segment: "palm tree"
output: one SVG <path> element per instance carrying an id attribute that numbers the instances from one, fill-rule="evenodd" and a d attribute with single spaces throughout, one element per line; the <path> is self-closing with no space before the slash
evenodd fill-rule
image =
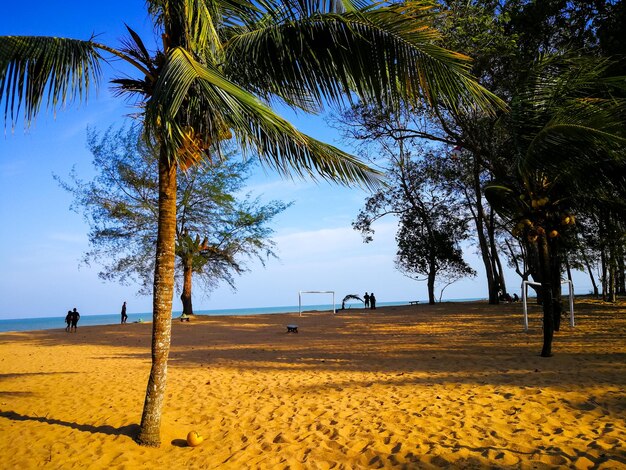
<path id="1" fill-rule="evenodd" d="M 541 58 L 528 76 L 527 83 L 514 99 L 510 115 L 504 117 L 502 126 L 509 135 L 509 142 L 517 169 L 505 180 L 492 182 L 486 186 L 486 195 L 492 206 L 509 224 L 513 235 L 519 238 L 536 260 L 535 280 L 541 283 L 540 293 L 543 307 L 543 345 L 541 356 L 551 357 L 553 335 L 559 328 L 561 312 L 560 297 L 563 245 L 574 228 L 576 212 L 591 214 L 605 213 L 608 209 L 626 219 L 626 118 L 625 82 L 623 77 L 606 77 L 610 61 L 584 57 L 572 58 L 559 56 Z"/>
<path id="2" fill-rule="evenodd" d="M 219 141 L 233 137 L 244 152 L 255 154 L 262 162 L 281 173 L 317 177 L 345 184 L 357 183 L 370 188 L 377 185 L 381 176 L 347 153 L 302 134 L 268 107 L 271 99 L 308 112 L 319 112 L 325 103 L 339 103 L 352 98 L 390 105 L 406 99 L 453 107 L 488 107 L 497 101 L 468 75 L 468 58 L 437 46 L 438 35 L 431 25 L 434 13 L 423 2 L 381 4 L 365 0 L 333 0 L 326 2 L 311 0 L 148 0 L 147 8 L 162 36 L 162 43 L 152 54 L 139 36 L 128 27 L 129 36 L 118 49 L 95 41 L 45 37 L 0 37 L 0 98 L 5 100 L 5 119 L 15 123 L 22 111 L 27 125 L 36 115 L 45 99 L 47 107 L 55 109 L 73 100 L 84 100 L 91 85 L 98 82 L 100 64 L 110 54 L 134 66 L 139 77 L 113 80 L 119 94 L 132 97 L 142 106 L 141 115 L 146 139 L 159 147 L 159 215 L 153 295 L 152 363 L 138 440 L 141 445 L 156 446 L 160 445 L 160 418 L 165 389 L 170 337 L 174 273 L 176 216 L 176 176 L 178 168 L 185 169 L 207 158 L 219 156 Z"/>

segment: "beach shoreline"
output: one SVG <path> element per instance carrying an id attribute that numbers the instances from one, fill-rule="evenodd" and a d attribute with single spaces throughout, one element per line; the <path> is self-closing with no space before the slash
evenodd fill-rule
<path id="1" fill-rule="evenodd" d="M 60 316 L 11 318 L 0 319 L 0 332 L 34 331 L 56 329 L 65 324 L 65 315 Z M 241 316 L 265 314 L 295 313 L 300 308 L 296 305 L 284 306 L 260 307 L 256 308 L 246 307 L 226 309 L 198 310 L 194 313 L 201 316 Z M 82 312 L 80 322 L 81 326 L 101 326 L 119 324 L 121 319 L 119 313 L 107 314 L 86 314 Z M 128 312 L 128 323 L 151 321 L 152 313 L 148 312 Z M 332 311 L 332 305 L 328 304 L 312 305 L 302 305 L 303 312 Z M 403 306 L 410 305 L 408 301 L 379 302 L 379 306 Z M 172 318 L 179 317 L 183 311 L 172 311 Z M 348 308 L 362 309 L 354 304 L 348 304 Z M 464 299 L 460 301 L 471 301 L 480 299 Z M 454 303 L 460 300 L 449 300 Z M 334 308 L 338 308 L 340 304 L 336 304 Z"/>
<path id="2" fill-rule="evenodd" d="M 576 328 L 565 325 L 555 338 L 553 358 L 541 358 L 541 311 L 531 305 L 529 333 L 523 331 L 521 304 L 490 306 L 483 302 L 387 307 L 375 311 L 351 308 L 334 315 L 328 312 L 235 316 L 199 316 L 188 322 L 173 321 L 167 392 L 162 419 L 162 443 L 159 449 L 142 448 L 132 441 L 138 427 L 150 365 L 151 323 L 80 327 L 75 335 L 60 329 L 0 334 L 0 468 L 204 468 L 607 468 L 626 468 L 626 360 L 626 303 L 611 305 L 584 299 L 576 302 Z M 184 440 L 190 430 L 196 430 L 206 438 L 198 448 L 187 447 Z M 287 324 L 298 324 L 298 334 L 286 333 Z"/>

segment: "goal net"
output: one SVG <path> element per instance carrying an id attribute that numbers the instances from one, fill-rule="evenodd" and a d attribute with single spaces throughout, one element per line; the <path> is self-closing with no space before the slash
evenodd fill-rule
<path id="1" fill-rule="evenodd" d="M 302 295 L 305 294 L 332 294 L 332 307 L 333 305 L 332 311 L 334 315 L 336 311 L 335 306 L 335 291 L 299 291 L 299 313 L 301 316 L 302 312 Z"/>
<path id="2" fill-rule="evenodd" d="M 541 286 L 541 283 L 530 281 L 522 281 L 522 301 L 523 305 L 524 325 L 524 330 L 528 331 L 529 327 L 528 322 L 528 310 L 527 306 L 528 292 L 528 285 L 537 286 Z M 575 328 L 574 309 L 574 290 L 572 281 L 568 280 L 561 280 L 561 285 L 566 284 L 569 289 L 568 297 L 569 303 L 569 308 L 570 326 Z"/>

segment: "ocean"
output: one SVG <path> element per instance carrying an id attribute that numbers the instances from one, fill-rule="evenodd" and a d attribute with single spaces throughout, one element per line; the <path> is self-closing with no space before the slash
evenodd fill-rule
<path id="1" fill-rule="evenodd" d="M 0 332 L 10 332 L 55 329 L 65 329 L 65 316 L 54 317 L 11 319 L 0 320 Z M 209 310 L 196 310 L 194 314 L 215 316 L 228 315 L 247 315 L 270 314 L 298 312 L 299 306 L 289 306 Z M 101 315 L 81 315 L 78 327 L 87 326 L 118 324 L 120 320 L 120 313 Z M 127 322 L 150 322 L 152 318 L 152 313 L 129 313 Z M 302 311 L 325 311 L 332 310 L 332 304 L 320 304 L 316 305 L 302 305 Z M 377 302 L 377 306 L 387 306 L 408 305 L 408 301 L 400 301 L 396 302 Z M 362 303 L 356 302 L 354 303 L 346 303 L 346 308 L 362 308 Z M 181 311 L 174 311 L 172 317 L 180 316 Z M 449 301 L 476 300 L 480 299 L 454 299 Z M 338 303 L 334 306 L 339 309 L 342 303 Z M 423 300 L 419 303 L 428 303 Z"/>

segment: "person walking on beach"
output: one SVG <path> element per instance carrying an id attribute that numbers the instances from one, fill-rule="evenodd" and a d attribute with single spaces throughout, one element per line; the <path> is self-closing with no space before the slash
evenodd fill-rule
<path id="1" fill-rule="evenodd" d="M 376 299 L 374 294 L 373 291 L 370 295 L 370 301 L 371 309 L 376 309 Z"/>
<path id="2" fill-rule="evenodd" d="M 70 330 L 74 329 L 73 330 L 75 333 L 77 330 L 77 324 L 80 318 L 80 314 L 75 307 L 71 313 L 71 326 Z"/>
<path id="3" fill-rule="evenodd" d="M 364 306 L 365 308 L 369 308 L 370 304 L 370 295 L 366 292 L 365 291 L 364 300 Z"/>
<path id="4" fill-rule="evenodd" d="M 126 308 L 126 301 L 124 301 L 122 306 L 121 313 L 121 324 L 125 324 L 127 321 L 128 315 L 127 317 Z"/>
<path id="5" fill-rule="evenodd" d="M 69 310 L 65 318 L 66 325 L 65 331 L 68 332 L 70 331 L 71 322 L 72 312 L 73 311 Z"/>

